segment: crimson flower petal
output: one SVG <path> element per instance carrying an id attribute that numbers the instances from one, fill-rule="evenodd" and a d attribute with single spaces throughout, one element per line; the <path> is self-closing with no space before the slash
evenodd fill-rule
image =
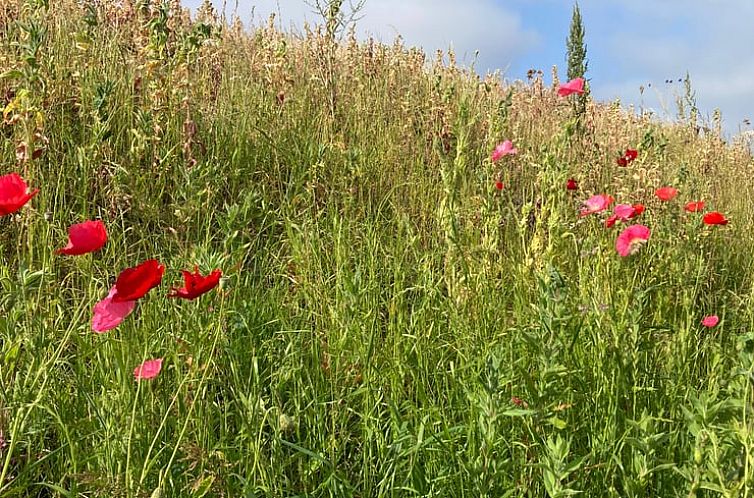
<path id="1" fill-rule="evenodd" d="M 715 326 L 719 323 L 719 317 L 716 315 L 710 315 L 705 317 L 704 317 L 701 323 L 704 327 L 711 328 Z"/>
<path id="2" fill-rule="evenodd" d="M 656 196 L 662 201 L 666 202 L 671 200 L 675 198 L 678 194 L 678 190 L 672 187 L 662 187 L 655 191 Z"/>
<path id="3" fill-rule="evenodd" d="M 697 201 L 695 202 L 688 202 L 684 207 L 685 211 L 692 213 L 698 212 L 703 210 L 705 205 L 705 201 Z"/>
<path id="4" fill-rule="evenodd" d="M 722 213 L 715 211 L 705 214 L 703 218 L 703 222 L 708 225 L 727 225 L 729 221 Z"/>
<path id="5" fill-rule="evenodd" d="M 16 173 L 11 173 L 0 177 L 0 216 L 11 214 L 17 211 L 39 192 L 39 188 L 30 192 L 26 182 Z"/>
<path id="6" fill-rule="evenodd" d="M 576 190 L 578 189 L 578 185 L 577 181 L 573 178 L 569 178 L 566 183 L 566 186 L 567 190 L 572 190 L 570 191 Z"/>
<path id="7" fill-rule="evenodd" d="M 112 298 L 114 303 L 137 300 L 142 297 L 150 290 L 160 284 L 164 273 L 165 267 L 154 259 L 150 259 L 135 267 L 128 268 L 122 271 L 118 277 L 115 285 L 116 291 Z"/>
<path id="8" fill-rule="evenodd" d="M 96 220 L 72 225 L 69 229 L 69 240 L 67 245 L 60 249 L 56 250 L 56 254 L 79 255 L 97 251 L 104 246 L 108 239 L 105 226 L 102 221 Z"/>
<path id="9" fill-rule="evenodd" d="M 167 297 L 175 297 L 192 300 L 196 298 L 217 286 L 222 275 L 221 270 L 217 269 L 213 271 L 207 276 L 202 276 L 199 272 L 196 266 L 194 272 L 182 271 L 184 278 L 184 288 L 172 288 Z"/>

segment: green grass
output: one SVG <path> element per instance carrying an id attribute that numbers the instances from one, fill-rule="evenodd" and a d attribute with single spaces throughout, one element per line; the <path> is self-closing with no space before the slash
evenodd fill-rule
<path id="1" fill-rule="evenodd" d="M 17 171 L 42 192 L 17 214 L 0 218 L 0 497 L 497 496 L 754 496 L 754 427 L 751 420 L 754 371 L 754 312 L 751 155 L 742 146 L 724 143 L 714 131 L 699 135 L 685 119 L 670 125 L 631 115 L 616 106 L 589 102 L 585 122 L 576 127 L 571 108 L 540 77 L 511 87 L 442 63 L 430 63 L 416 50 L 346 39 L 339 45 L 317 31 L 294 36 L 263 27 L 247 33 L 207 17 L 192 23 L 174 11 L 119 9 L 109 1 L 90 8 L 65 0 L 44 3 L 30 0 L 0 5 L 0 103 L 6 110 L 0 145 L 2 173 Z M 106 295 L 120 270 L 156 257 L 168 267 L 162 286 L 141 299 L 134 314 L 114 330 L 99 336 L 90 330 L 92 306 Z M 648 207 L 637 221 L 653 229 L 649 242 L 637 255 L 620 259 L 613 246 L 620 227 L 605 229 L 599 216 L 578 217 L 579 202 L 602 191 Z M 102 251 L 79 257 L 54 256 L 70 224 L 97 217 L 105 221 L 111 239 Z M 225 272 L 220 288 L 194 301 L 166 299 L 167 290 L 193 265 Z M 703 199 L 732 220 L 726 227 L 704 227 L 699 214 L 683 213 L 683 202 Z M 164 357 L 163 370 L 153 381 L 134 382 L 132 370 L 146 358 Z M 492 165 L 489 152 L 506 137 L 514 141 L 520 153 Z M 665 205 L 654 199 L 653 190 L 665 184 L 679 188 L 679 198 Z M 615 167 L 615 158 L 627 147 L 639 148 L 639 159 L 627 168 Z M 22 141 L 44 151 L 37 159 L 18 161 L 15 150 Z M 723 320 L 708 331 L 699 321 L 713 312 Z M 564 189 L 568 177 L 579 179 L 579 192 Z"/>

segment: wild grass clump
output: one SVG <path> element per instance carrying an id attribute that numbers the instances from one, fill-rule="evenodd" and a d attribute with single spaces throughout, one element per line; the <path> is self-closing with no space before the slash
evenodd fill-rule
<path id="1" fill-rule="evenodd" d="M 40 193 L 0 222 L 0 496 L 553 496 L 751 496 L 753 478 L 752 385 L 754 370 L 754 312 L 751 156 L 747 149 L 686 123 L 662 124 L 614 105 L 589 101 L 577 127 L 571 102 L 534 71 L 529 81 L 507 84 L 495 75 L 481 77 L 457 66 L 451 53 L 432 58 L 396 40 L 391 46 L 348 36 L 339 44 L 324 28 L 310 26 L 298 35 L 275 30 L 273 23 L 248 31 L 206 9 L 192 18 L 175 2 L 11 0 L 0 4 L 0 104 L 3 110 L 0 174 L 16 172 Z M 121 270 L 153 258 L 163 264 L 165 286 L 153 289 L 116 328 L 99 335 L 92 330 L 92 309 L 112 289 Z M 100 219 L 107 228 L 107 243 L 94 254 L 58 255 L 71 225 Z M 194 263 L 200 276 L 222 268 L 220 288 L 192 301 L 169 299 L 166 285 L 184 281 L 189 294 Z M 582 202 L 604 193 L 603 204 L 580 216 Z M 719 211 L 728 224 L 706 225 L 704 215 Z M 664 202 L 655 195 L 661 186 L 678 190 Z M 705 207 L 690 213 L 683 205 L 701 200 Z M 615 203 L 626 205 L 605 228 Z M 506 139 L 505 154 L 491 158 L 492 151 Z"/>

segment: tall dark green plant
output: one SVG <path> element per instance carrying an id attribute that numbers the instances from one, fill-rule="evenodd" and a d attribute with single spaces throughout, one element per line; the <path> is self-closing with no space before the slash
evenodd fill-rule
<path id="1" fill-rule="evenodd" d="M 566 42 L 567 46 L 568 80 L 580 77 L 584 78 L 588 68 L 587 51 L 584 40 L 585 32 L 581 15 L 578 3 L 574 3 L 569 35 Z M 582 117 L 585 112 L 588 93 L 588 88 L 585 86 L 585 92 L 574 100 L 575 104 L 575 111 L 578 117 Z"/>

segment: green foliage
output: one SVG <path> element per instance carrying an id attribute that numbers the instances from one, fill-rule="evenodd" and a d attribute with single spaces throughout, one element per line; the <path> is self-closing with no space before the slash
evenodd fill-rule
<path id="1" fill-rule="evenodd" d="M 207 7 L 200 19 L 186 19 L 171 3 L 141 0 L 129 11 L 118 2 L 58 0 L 3 3 L 0 14 L 13 17 L 0 32 L 1 161 L 5 172 L 17 171 L 41 192 L 18 213 L 0 218 L 0 496 L 182 497 L 219 496 L 609 496 L 750 496 L 753 485 L 754 277 L 751 154 L 712 136 L 596 104 L 585 134 L 574 134 L 574 119 L 536 78 L 528 87 L 475 76 L 400 45 L 337 40 L 325 28 L 291 36 L 268 26 L 249 31 L 219 22 Z M 91 331 L 92 306 L 108 293 L 119 271 L 154 256 L 167 265 L 164 283 L 139 302 L 136 311 L 116 329 L 100 336 Z M 637 255 L 620 259 L 613 248 L 620 225 L 608 231 L 600 214 L 578 217 L 580 201 L 605 191 L 622 203 L 644 203 L 648 208 L 636 221 L 652 227 L 652 237 Z M 78 257 L 54 256 L 71 224 L 96 217 L 105 221 L 110 239 L 101 252 Z M 165 297 L 195 263 L 202 271 L 223 268 L 221 287 L 191 303 Z M 727 227 L 708 227 L 681 206 L 686 200 L 702 200 L 732 219 Z M 164 358 L 162 373 L 150 382 L 134 382 L 133 368 L 152 356 Z M 508 137 L 519 153 L 492 163 L 489 152 Z M 616 168 L 614 151 L 639 148 L 639 157 L 627 168 Z M 679 188 L 679 200 L 660 204 L 652 191 L 665 184 Z M 721 316 L 719 326 L 705 330 L 698 322 L 710 312 Z M 570 177 L 579 181 L 578 192 L 563 188 Z"/>
<path id="2" fill-rule="evenodd" d="M 578 3 L 574 3 L 568 38 L 566 42 L 567 54 L 566 58 L 567 64 L 567 74 L 569 81 L 579 77 L 586 78 L 586 73 L 588 68 L 587 49 L 585 42 L 585 32 L 581 15 Z M 585 84 L 585 94 L 575 97 L 575 109 L 576 115 L 580 117 L 584 115 L 586 108 L 586 102 L 589 94 L 588 85 Z"/>

